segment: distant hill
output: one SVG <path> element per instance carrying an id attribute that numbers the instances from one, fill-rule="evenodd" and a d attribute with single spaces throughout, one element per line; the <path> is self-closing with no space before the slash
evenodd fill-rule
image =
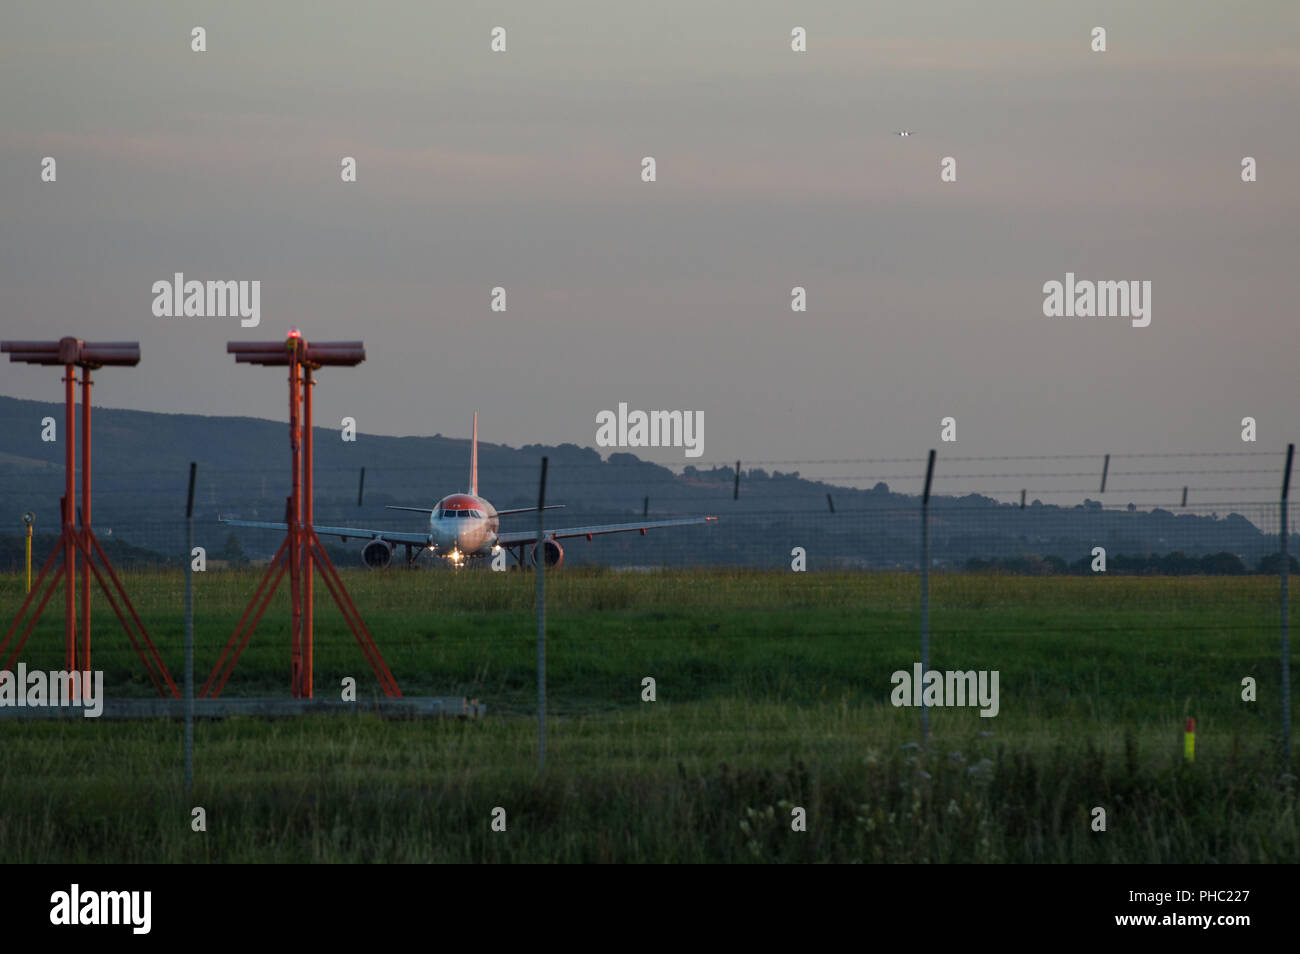
<path id="1" fill-rule="evenodd" d="M 168 557 L 152 550 L 132 545 L 123 540 L 108 537 L 100 540 L 101 546 L 114 567 L 121 569 L 146 566 L 155 567 L 167 565 L 183 567 L 180 555 Z M 25 564 L 25 544 L 24 535 L 19 533 L 0 533 L 0 572 L 22 572 Z M 33 579 L 38 574 L 43 563 L 58 539 L 56 534 L 43 533 L 34 535 L 32 543 Z"/>
<path id="2" fill-rule="evenodd" d="M 755 468 L 743 471 L 739 501 L 732 499 L 734 470 L 686 468 L 682 474 L 622 452 L 603 459 L 595 450 L 570 444 L 516 448 L 480 443 L 480 491 L 500 508 L 535 506 L 540 459 L 549 456 L 548 500 L 568 505 L 548 518 L 548 526 L 637 520 L 648 496 L 651 518 L 712 514 L 720 518 L 716 525 L 580 540 L 566 545 L 566 561 L 638 565 L 728 564 L 788 566 L 794 546 L 804 546 L 810 570 L 832 566 L 906 567 L 918 564 L 918 497 L 893 492 L 883 482 L 865 491 Z M 100 536 L 170 555 L 184 553 L 184 511 L 189 462 L 197 461 L 196 520 L 200 542 L 212 552 L 223 548 L 232 529 L 217 524 L 218 515 L 281 521 L 290 471 L 287 426 L 279 420 L 156 413 L 95 407 L 94 523 Z M 968 561 L 1053 556 L 1072 564 L 1101 544 L 1112 554 L 1235 554 L 1249 567 L 1278 549 L 1276 533 L 1267 534 L 1242 516 L 1109 509 L 1092 500 L 1072 507 L 1009 505 L 975 494 L 932 500 L 932 549 L 937 565 L 964 566 Z M 422 525 L 421 515 L 385 510 L 383 505 L 430 506 L 443 494 L 467 488 L 470 441 L 466 438 L 359 435 L 355 444 L 340 441 L 338 429 L 316 429 L 316 522 L 361 527 L 414 529 Z M 54 416 L 62 439 L 62 405 L 0 397 L 0 532 L 28 508 L 36 512 L 38 532 L 56 531 L 62 486 L 63 444 L 41 442 L 41 418 Z M 236 536 L 250 558 L 266 557 L 280 542 L 273 532 L 240 530 Z M 509 530 L 533 526 L 531 514 L 502 518 Z M 363 506 L 356 506 L 360 467 L 366 468 Z M 835 514 L 829 512 L 827 493 L 834 497 Z M 360 547 L 350 541 L 341 552 Z"/>

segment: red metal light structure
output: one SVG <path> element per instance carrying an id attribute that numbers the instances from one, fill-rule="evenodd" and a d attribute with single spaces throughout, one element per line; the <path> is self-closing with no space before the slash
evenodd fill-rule
<path id="1" fill-rule="evenodd" d="M 62 532 L 0 646 L 0 669 L 9 670 L 18 658 L 62 576 L 65 581 L 65 663 L 67 671 L 91 671 L 90 573 L 94 576 L 161 696 L 181 696 L 91 527 L 91 371 L 106 366 L 136 366 L 140 357 L 139 342 L 88 342 L 71 336 L 55 341 L 0 341 L 0 353 L 8 353 L 12 362 L 65 367 L 65 493 L 62 503 Z M 78 531 L 75 489 L 75 368 L 82 368 L 82 486 L 81 527 Z M 77 641 L 76 576 L 79 551 L 85 565 L 81 577 L 81 641 Z M 4 655 L 35 599 L 35 608 L 7 659 Z M 63 558 L 46 585 L 46 577 L 59 554 Z"/>
<path id="2" fill-rule="evenodd" d="M 291 693 L 294 698 L 313 698 L 313 566 L 317 569 L 388 697 L 403 695 L 313 528 L 313 438 L 312 405 L 313 371 L 325 365 L 354 366 L 365 360 L 364 345 L 361 341 L 309 343 L 294 329 L 283 342 L 228 342 L 227 350 L 241 363 L 288 367 L 291 464 L 291 493 L 287 500 L 286 535 L 200 693 L 204 697 L 219 697 L 286 571 L 290 576 L 291 622 Z"/>

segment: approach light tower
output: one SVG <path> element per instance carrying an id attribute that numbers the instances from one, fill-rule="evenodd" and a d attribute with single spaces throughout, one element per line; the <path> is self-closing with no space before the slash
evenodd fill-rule
<path id="1" fill-rule="evenodd" d="M 62 501 L 62 528 L 58 542 L 46 560 L 34 586 L 29 591 L 0 646 L 0 669 L 9 669 L 15 664 L 61 577 L 65 579 L 65 664 L 67 672 L 91 672 L 90 573 L 94 575 L 160 695 L 176 697 L 180 694 L 91 527 L 91 371 L 106 366 L 136 366 L 140 360 L 139 342 L 89 342 L 70 336 L 54 341 L 0 341 L 0 353 L 9 353 L 11 362 L 65 367 L 65 494 Z M 79 512 L 76 506 L 75 469 L 75 386 L 77 367 L 82 370 L 82 504 Z M 81 596 L 81 639 L 78 645 L 76 597 L 77 553 L 82 553 Z M 43 584 L 35 610 L 8 657 L 4 654 Z M 58 555 L 62 556 L 58 569 L 45 585 L 47 576 Z M 76 528 L 78 511 L 82 527 Z"/>
<path id="2" fill-rule="evenodd" d="M 313 528 L 313 438 L 312 405 L 313 371 L 325 365 L 354 366 L 366 359 L 363 341 L 308 343 L 295 328 L 283 342 L 228 342 L 227 349 L 240 363 L 288 367 L 291 465 L 291 490 L 287 500 L 286 535 L 200 693 L 204 697 L 219 697 L 286 571 L 290 578 L 291 695 L 295 698 L 313 698 L 313 566 L 318 571 L 388 697 L 401 697 L 400 690 Z"/>

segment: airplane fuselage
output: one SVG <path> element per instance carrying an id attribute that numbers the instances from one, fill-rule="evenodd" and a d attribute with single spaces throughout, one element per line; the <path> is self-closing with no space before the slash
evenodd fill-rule
<path id="1" fill-rule="evenodd" d="M 486 556 L 496 547 L 499 522 L 497 511 L 486 499 L 470 493 L 458 493 L 449 495 L 440 500 L 431 513 L 429 533 L 431 545 L 438 554 L 458 562 L 457 555 L 464 557 Z"/>

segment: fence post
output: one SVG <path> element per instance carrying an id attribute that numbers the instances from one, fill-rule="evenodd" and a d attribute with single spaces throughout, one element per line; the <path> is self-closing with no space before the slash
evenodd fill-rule
<path id="1" fill-rule="evenodd" d="M 193 644 L 193 560 L 194 538 L 193 504 L 196 474 L 196 462 L 191 462 L 190 467 L 186 511 L 188 547 L 185 555 L 186 577 L 185 618 L 185 687 L 186 705 L 185 728 L 185 792 L 187 799 L 192 791 L 193 720 L 194 715 Z"/>
<path id="2" fill-rule="evenodd" d="M 1281 624 L 1281 660 L 1283 739 L 1283 753 L 1286 770 L 1290 769 L 1291 753 L 1290 647 L 1289 642 L 1289 601 L 1288 597 L 1289 555 L 1288 498 L 1295 444 L 1288 444 L 1280 502 L 1281 560 L 1280 576 Z"/>
<path id="3" fill-rule="evenodd" d="M 929 668 L 929 536 L 928 513 L 936 453 L 932 448 L 929 453 L 922 503 L 921 536 L 921 672 L 922 726 L 923 744 L 928 744 L 929 722 L 929 713 L 924 691 L 926 674 Z"/>
<path id="4" fill-rule="evenodd" d="M 538 624 L 537 645 L 538 736 L 539 771 L 544 770 L 546 753 L 546 717 L 545 594 L 544 583 L 546 556 L 544 529 L 544 511 L 548 459 L 545 455 L 542 459 L 538 504 L 538 536 L 534 558 L 537 580 L 537 620 Z"/>

